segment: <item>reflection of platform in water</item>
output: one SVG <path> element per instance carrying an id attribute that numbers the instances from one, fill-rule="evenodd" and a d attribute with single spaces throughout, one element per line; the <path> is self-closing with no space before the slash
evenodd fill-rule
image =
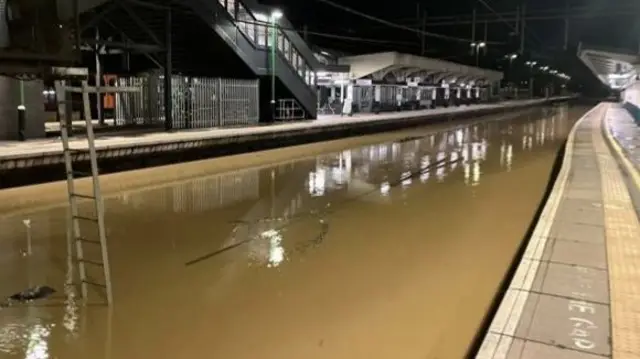
<path id="1" fill-rule="evenodd" d="M 380 204 L 387 204 L 391 202 L 391 198 L 387 195 L 384 194 L 386 186 L 382 185 L 375 185 L 367 182 L 363 180 L 357 178 L 353 178 L 349 184 L 347 193 L 350 198 L 357 198 L 358 201 L 368 202 Z"/>
<path id="2" fill-rule="evenodd" d="M 235 172 L 191 180 L 169 186 L 144 190 L 139 190 L 132 193 L 125 193 L 119 197 L 122 202 L 137 209 L 149 209 L 166 211 L 178 213 L 201 212 L 225 207 L 245 201 L 259 199 L 259 170 L 253 169 L 244 171 Z"/>

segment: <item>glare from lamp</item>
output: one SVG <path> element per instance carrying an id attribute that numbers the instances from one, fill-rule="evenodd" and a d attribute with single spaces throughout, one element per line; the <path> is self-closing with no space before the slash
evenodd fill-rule
<path id="1" fill-rule="evenodd" d="M 270 16 L 271 20 L 275 21 L 280 19 L 281 17 L 282 19 L 283 13 L 279 10 L 273 10 Z"/>

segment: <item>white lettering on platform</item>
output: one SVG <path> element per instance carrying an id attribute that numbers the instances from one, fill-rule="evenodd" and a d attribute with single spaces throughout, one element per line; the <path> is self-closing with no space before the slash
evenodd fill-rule
<path id="1" fill-rule="evenodd" d="M 598 330 L 598 327 L 591 318 L 596 312 L 595 306 L 591 303 L 581 300 L 570 300 L 568 306 L 569 311 L 574 315 L 569 318 L 571 326 L 569 334 L 575 347 L 581 350 L 592 350 L 597 346 L 593 340 L 593 331 Z M 573 291 L 572 295 L 576 297 L 586 299 L 590 297 L 588 292 L 592 287 L 592 280 L 578 275 L 578 286 L 584 291 Z M 588 273 L 588 268 L 577 267 L 577 270 L 582 273 Z"/>

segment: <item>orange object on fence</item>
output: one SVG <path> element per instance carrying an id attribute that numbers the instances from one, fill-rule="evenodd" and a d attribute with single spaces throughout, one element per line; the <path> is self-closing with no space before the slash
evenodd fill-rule
<path id="1" fill-rule="evenodd" d="M 114 109 L 115 107 L 115 94 L 113 93 L 105 93 L 103 96 L 103 108 L 106 109 Z M 104 79 L 105 86 L 114 86 L 118 77 L 115 75 L 103 75 L 103 81 Z"/>

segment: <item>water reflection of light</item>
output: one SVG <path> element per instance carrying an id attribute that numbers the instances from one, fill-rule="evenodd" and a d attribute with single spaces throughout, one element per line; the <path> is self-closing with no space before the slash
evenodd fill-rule
<path id="1" fill-rule="evenodd" d="M 402 173 L 402 179 L 403 177 L 402 184 L 403 188 L 405 188 L 411 185 L 412 181 L 411 171 L 407 171 Z"/>
<path id="2" fill-rule="evenodd" d="M 315 172 L 310 172 L 309 177 L 308 184 L 309 194 L 314 197 L 324 196 L 326 183 L 326 174 L 324 169 L 318 167 Z"/>
<path id="3" fill-rule="evenodd" d="M 430 176 L 430 168 L 429 170 L 430 162 L 430 158 L 427 154 L 427 156 L 424 156 L 421 160 L 421 172 L 420 179 L 422 183 L 423 183 L 427 182 Z"/>
<path id="4" fill-rule="evenodd" d="M 488 143 L 486 139 L 482 139 L 481 142 L 481 158 L 483 161 L 486 160 L 487 153 L 488 147 Z"/>
<path id="5" fill-rule="evenodd" d="M 458 165 L 458 161 L 459 157 L 460 156 L 458 152 L 452 152 L 450 155 L 451 166 L 451 170 L 455 170 L 456 169 Z"/>
<path id="6" fill-rule="evenodd" d="M 511 144 L 509 144 L 507 148 L 506 159 L 507 170 L 510 171 L 511 169 L 513 158 L 513 145 Z"/>
<path id="7" fill-rule="evenodd" d="M 460 129 L 455 132 L 457 146 L 462 146 L 462 144 L 464 140 L 464 133 L 462 129 Z"/>
<path id="8" fill-rule="evenodd" d="M 501 143 L 500 150 L 500 166 L 501 168 L 505 166 L 506 159 L 506 155 L 507 147 L 506 143 L 504 141 Z"/>
<path id="9" fill-rule="evenodd" d="M 20 323 L 12 323 L 3 325 L 0 329 L 0 353 L 9 355 L 13 355 L 19 352 L 24 352 L 24 359 L 50 359 L 48 343 L 48 337 L 50 336 L 53 325 L 43 325 L 39 323 L 32 324 Z"/>
<path id="10" fill-rule="evenodd" d="M 388 152 L 388 148 L 386 144 L 382 144 L 384 145 L 379 145 L 378 148 L 379 160 L 381 160 L 382 161 L 387 159 Z"/>
<path id="11" fill-rule="evenodd" d="M 281 243 L 282 241 L 282 237 L 278 231 L 272 229 L 264 232 L 261 235 L 262 238 L 269 241 L 269 251 L 268 258 L 267 267 L 277 267 L 284 261 L 285 257 L 285 251 Z"/>
<path id="12" fill-rule="evenodd" d="M 468 185 L 469 183 L 471 170 L 470 165 L 468 162 L 464 162 L 463 167 L 464 165 L 464 179 L 465 185 Z"/>
<path id="13" fill-rule="evenodd" d="M 331 169 L 331 178 L 333 182 L 338 185 L 342 185 L 347 181 L 346 176 L 346 172 L 340 168 L 334 167 L 332 168 Z"/>
<path id="14" fill-rule="evenodd" d="M 447 134 L 447 141 L 448 145 L 453 146 L 455 144 L 455 140 L 456 140 L 455 134 Z"/>
<path id="15" fill-rule="evenodd" d="M 444 163 L 440 163 L 443 162 L 446 158 L 446 153 L 444 152 L 439 152 L 437 155 L 437 163 L 439 163 L 436 170 L 436 176 L 439 181 L 441 181 L 444 179 L 445 175 L 446 164 Z"/>
<path id="16" fill-rule="evenodd" d="M 380 193 L 384 196 L 388 196 L 390 189 L 391 188 L 389 183 L 387 182 L 383 182 L 380 187 Z"/>
<path id="17" fill-rule="evenodd" d="M 464 171 L 464 181 L 467 186 L 469 184 L 470 174 L 470 144 L 465 144 L 462 150 L 463 165 Z"/>
<path id="18" fill-rule="evenodd" d="M 475 161 L 473 165 L 472 174 L 472 184 L 473 186 L 477 186 L 479 184 L 481 172 L 480 169 L 480 163 L 479 161 Z"/>
<path id="19" fill-rule="evenodd" d="M 471 159 L 474 161 L 482 160 L 486 158 L 486 145 L 481 142 L 475 142 L 471 144 Z"/>
<path id="20" fill-rule="evenodd" d="M 48 346 L 47 339 L 50 334 L 50 329 L 38 324 L 31 328 L 29 335 L 28 343 L 26 352 L 25 359 L 49 359 L 49 350 Z"/>
<path id="21" fill-rule="evenodd" d="M 393 143 L 392 146 L 392 160 L 395 161 L 398 157 L 401 151 L 401 145 L 398 143 Z"/>

